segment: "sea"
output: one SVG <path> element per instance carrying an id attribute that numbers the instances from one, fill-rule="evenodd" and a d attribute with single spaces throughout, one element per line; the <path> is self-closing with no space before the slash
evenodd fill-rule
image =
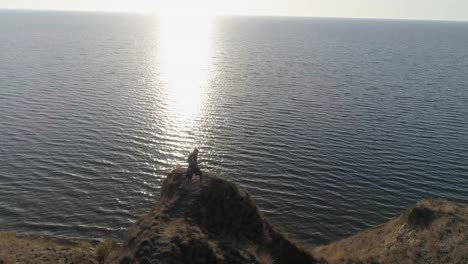
<path id="1" fill-rule="evenodd" d="M 2 10 L 0 14 L 0 229 L 25 234 L 84 239 L 124 238 L 128 227 L 151 208 L 158 199 L 164 177 L 176 166 L 186 166 L 187 155 L 198 146 L 201 170 L 213 172 L 247 189 L 270 221 L 306 245 L 315 246 L 346 237 L 391 219 L 423 198 L 441 198 L 468 204 L 468 23 L 461 22 L 284 17 L 230 17 L 160 16 L 145 14 L 94 13 Z"/>

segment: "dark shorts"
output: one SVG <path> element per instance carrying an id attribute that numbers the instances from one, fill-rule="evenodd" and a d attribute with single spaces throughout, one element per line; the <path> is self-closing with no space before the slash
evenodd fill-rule
<path id="1" fill-rule="evenodd" d="M 187 169 L 186 178 L 187 178 L 191 180 L 194 173 L 196 175 L 202 176 L 202 173 L 199 167 L 198 166 L 196 167 L 190 167 Z"/>

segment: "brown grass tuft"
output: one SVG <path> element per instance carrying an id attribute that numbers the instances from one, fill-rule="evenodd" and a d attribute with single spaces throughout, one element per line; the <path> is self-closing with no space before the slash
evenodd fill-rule
<path id="1" fill-rule="evenodd" d="M 273 264 L 275 263 L 275 259 L 268 253 L 259 249 L 259 247 L 253 244 L 248 245 L 245 250 L 255 257 L 258 263 L 263 264 Z"/>
<path id="2" fill-rule="evenodd" d="M 16 237 L 16 232 L 12 232 L 8 231 L 9 232 L 0 232 L 0 239 L 4 241 L 10 241 L 8 240 L 12 241 L 16 240 L 17 236 Z"/>
<path id="3" fill-rule="evenodd" d="M 119 246 L 117 243 L 117 242 L 110 240 L 104 240 L 97 245 L 95 251 L 96 259 L 97 259 L 99 263 L 105 263 L 103 262 L 107 259 L 114 249 L 115 249 Z"/>
<path id="4" fill-rule="evenodd" d="M 88 242 L 84 241 L 80 241 L 78 244 L 78 247 L 85 250 L 89 250 L 92 249 L 92 245 Z"/>
<path id="5" fill-rule="evenodd" d="M 259 253 L 256 257 L 260 264 L 274 264 L 275 260 L 274 259 L 270 254 L 264 253 Z"/>

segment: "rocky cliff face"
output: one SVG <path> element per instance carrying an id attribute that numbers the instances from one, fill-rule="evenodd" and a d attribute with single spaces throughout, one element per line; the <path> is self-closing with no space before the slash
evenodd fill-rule
<path id="1" fill-rule="evenodd" d="M 442 264 L 449 263 L 468 264 L 468 207 L 443 200 L 425 200 L 420 202 L 414 207 L 405 211 L 398 217 L 393 219 L 386 223 L 363 231 L 354 236 L 311 250 L 315 256 L 327 260 L 330 264 L 337 263 L 378 263 L 383 264 L 387 263 Z"/>
<path id="2" fill-rule="evenodd" d="M 128 239 L 120 251 L 109 256 L 108 263 L 256 263 L 316 263 L 311 255 L 273 228 L 258 209 L 247 192 L 231 183 L 207 173 L 204 177 L 202 186 L 198 180 L 185 184 L 185 170 L 180 168 L 170 173 L 164 183 L 160 198 L 155 206 L 149 213 L 134 224 L 130 230 Z"/>

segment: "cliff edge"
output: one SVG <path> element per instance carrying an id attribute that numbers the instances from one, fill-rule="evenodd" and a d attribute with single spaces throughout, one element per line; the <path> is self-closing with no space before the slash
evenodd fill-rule
<path id="1" fill-rule="evenodd" d="M 149 213 L 139 219 L 129 230 L 126 239 L 120 242 L 106 241 L 96 244 L 85 242 L 61 240 L 41 237 L 17 237 L 13 232 L 0 232 L 0 264 L 26 263 L 37 264 L 71 264 L 75 263 L 106 264 L 180 264 L 184 263 L 231 264 L 281 264 L 285 263 L 373 264 L 402 263 L 415 264 L 468 264 L 468 206 L 443 200 L 424 200 L 386 223 L 363 231 L 351 237 L 323 246 L 307 249 L 292 241 L 270 224 L 254 203 L 247 191 L 227 181 L 206 172 L 201 185 L 197 176 L 191 183 L 185 183 L 185 169 L 177 168 L 170 173 L 164 181 L 160 196 Z"/>
<path id="2" fill-rule="evenodd" d="M 405 211 L 399 216 L 381 225 L 367 229 L 351 237 L 323 246 L 312 249 L 311 252 L 318 258 L 322 258 L 331 264 L 340 263 L 361 263 L 384 264 L 388 263 L 415 264 L 443 264 L 447 263 L 460 264 L 468 264 L 468 206 L 454 203 L 444 200 L 423 200 L 414 207 Z"/>
<path id="3" fill-rule="evenodd" d="M 313 257 L 304 249 L 292 242 L 274 228 L 264 217 L 252 200 L 248 192 L 227 181 L 205 172 L 201 187 L 197 176 L 191 183 L 185 183 L 185 169 L 177 168 L 170 173 L 164 182 L 159 200 L 150 212 L 139 220 L 130 228 L 128 238 L 120 250 L 111 254 L 108 258 L 107 263 L 119 263 L 123 264 L 140 263 L 255 263 L 263 264 L 274 263 L 315 263 Z"/>

